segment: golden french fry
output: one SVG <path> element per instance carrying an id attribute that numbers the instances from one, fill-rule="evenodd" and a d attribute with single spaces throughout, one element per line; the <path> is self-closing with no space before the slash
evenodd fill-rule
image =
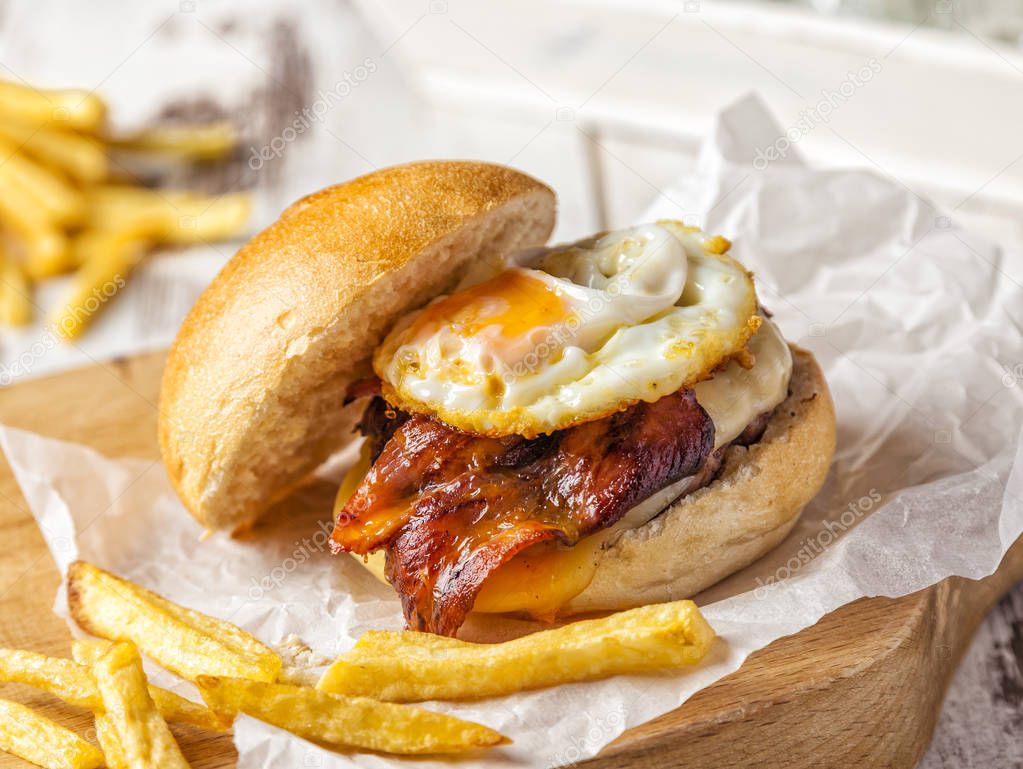
<path id="1" fill-rule="evenodd" d="M 56 124 L 77 130 L 94 131 L 100 127 L 105 117 L 105 106 L 101 99 L 93 93 L 82 89 L 40 89 L 8 81 L 0 81 L 0 118 L 34 126 Z"/>
<path id="2" fill-rule="evenodd" d="M 81 192 L 75 188 L 57 173 L 38 164 L 21 154 L 14 144 L 0 138 L 0 164 L 4 173 L 4 179 L 11 179 L 38 204 L 53 222 L 67 225 L 80 222 L 85 212 L 85 199 Z"/>
<path id="3" fill-rule="evenodd" d="M 194 680 L 201 675 L 237 676 L 260 681 L 274 681 L 283 666 L 280 656 L 247 632 L 230 623 L 180 606 L 127 580 L 119 578 L 91 564 L 79 561 L 71 565 L 68 572 L 68 601 L 72 616 L 85 629 L 94 635 L 113 640 L 133 641 L 141 651 L 167 669 L 186 679 Z"/>
<path id="4" fill-rule="evenodd" d="M 4 166 L 0 165 L 0 223 L 12 232 L 24 246 L 23 267 L 26 274 L 34 280 L 59 274 L 69 268 L 67 239 L 42 209 L 33 204 L 31 196 Z"/>
<path id="5" fill-rule="evenodd" d="M 127 267 L 129 272 L 137 260 L 131 259 L 126 266 L 121 260 L 135 253 L 129 248 L 133 242 L 145 246 L 149 245 L 149 240 L 131 228 L 114 230 L 84 230 L 76 234 L 70 242 L 69 251 L 69 260 L 76 267 L 81 267 L 87 264 L 98 264 L 106 262 L 116 262 L 118 266 Z"/>
<path id="6" fill-rule="evenodd" d="M 19 125 L 0 121 L 0 136 L 37 160 L 60 170 L 82 184 L 95 184 L 107 178 L 109 167 L 106 149 L 97 139 L 65 131 Z"/>
<path id="7" fill-rule="evenodd" d="M 100 694 L 91 669 L 96 660 L 110 648 L 112 642 L 75 640 L 72 645 L 72 654 L 75 663 L 82 666 L 93 689 L 89 693 L 90 708 L 93 712 L 96 736 L 103 752 L 108 769 L 131 769 L 129 765 L 112 719 L 105 712 Z"/>
<path id="8" fill-rule="evenodd" d="M 94 714 L 94 723 L 97 739 L 103 752 L 108 769 L 131 769 L 117 733 L 113 719 L 103 711 Z"/>
<path id="9" fill-rule="evenodd" d="M 200 160 L 213 160 L 225 157 L 234 149 L 238 140 L 237 133 L 233 125 L 227 122 L 216 122 L 202 125 L 171 125 L 154 127 L 129 136 L 110 138 L 110 145 L 116 148 L 131 151 L 162 153 Z"/>
<path id="10" fill-rule="evenodd" d="M 0 750 L 4 751 L 48 769 L 95 769 L 104 765 L 104 756 L 100 750 L 74 733 L 39 714 L 27 707 L 17 703 L 0 699 Z"/>
<path id="11" fill-rule="evenodd" d="M 325 672 L 316 688 L 329 692 L 374 697 L 383 700 L 401 702 L 495 696 L 565 683 L 693 665 L 704 657 L 716 635 L 692 601 L 678 601 L 624 611 L 598 619 L 580 621 L 499 644 L 477 644 L 413 632 L 367 631 L 352 650 L 338 658 Z"/>
<path id="12" fill-rule="evenodd" d="M 100 186 L 90 194 L 88 209 L 89 227 L 95 229 L 127 229 L 158 242 L 176 244 L 192 244 L 237 237 L 242 233 L 251 211 L 251 196 L 245 193 L 207 196 L 189 192 L 155 190 L 122 186 Z"/>
<path id="13" fill-rule="evenodd" d="M 188 724 L 210 731 L 222 733 L 230 732 L 231 721 L 225 719 L 205 706 L 191 701 L 169 690 L 150 685 L 149 690 L 158 711 L 166 719 L 174 722 Z"/>
<path id="14" fill-rule="evenodd" d="M 88 666 L 94 661 L 96 652 L 89 652 L 88 641 L 76 641 L 73 647 L 74 660 L 53 657 L 30 651 L 0 648 L 0 680 L 25 684 L 45 691 L 70 704 L 94 711 L 103 710 L 100 695 Z M 208 708 L 160 687 L 150 686 L 150 693 L 160 712 L 167 720 L 193 725 L 208 730 L 220 732 L 228 731 L 230 725 Z"/>
<path id="15" fill-rule="evenodd" d="M 23 269 L 27 276 L 34 280 L 39 280 L 59 275 L 68 271 L 72 266 L 69 260 L 69 248 L 67 239 L 64 234 L 56 230 L 44 230 L 24 234 L 24 242 L 26 248 Z"/>
<path id="16" fill-rule="evenodd" d="M 0 680 L 28 685 L 50 693 L 75 706 L 93 710 L 101 708 L 99 693 L 87 668 L 73 660 L 51 657 L 43 654 L 21 650 L 2 648 L 0 652 Z"/>
<path id="17" fill-rule="evenodd" d="M 98 657 L 91 668 L 102 698 L 105 720 L 104 729 L 111 729 L 116 735 L 125 764 L 136 769 L 151 767 L 155 769 L 182 769 L 189 766 L 165 721 L 160 714 L 148 692 L 147 681 L 138 651 L 134 644 L 121 642 L 112 645 L 110 649 Z M 115 762 L 120 760 L 118 750 L 114 748 Z"/>
<path id="18" fill-rule="evenodd" d="M 56 307 L 50 320 L 58 332 L 68 341 L 76 339 L 105 305 L 125 284 L 128 276 L 141 259 L 150 242 L 139 238 L 129 231 L 111 231 L 98 234 L 95 239 L 88 240 L 88 246 L 83 245 L 78 238 L 69 260 L 76 261 L 80 257 L 84 260 L 74 277 L 65 300 Z"/>
<path id="19" fill-rule="evenodd" d="M 158 711 L 168 720 L 178 723 L 188 724 L 209 731 L 221 733 L 228 733 L 231 729 L 231 721 L 224 718 L 207 707 L 191 701 L 169 690 L 151 686 L 150 693 L 156 705 Z"/>
<path id="20" fill-rule="evenodd" d="M 30 323 L 33 315 L 32 294 L 32 289 L 21 267 L 4 255 L 0 254 L 0 323 L 12 326 L 21 326 Z"/>
<path id="21" fill-rule="evenodd" d="M 200 676 L 197 681 L 201 694 L 211 708 L 226 715 L 241 712 L 311 740 L 340 749 L 353 748 L 399 754 L 432 754 L 455 753 L 507 743 L 508 739 L 487 727 L 450 716 L 414 707 L 381 702 L 361 697 L 348 697 L 330 694 L 307 687 L 259 682 L 237 678 Z"/>

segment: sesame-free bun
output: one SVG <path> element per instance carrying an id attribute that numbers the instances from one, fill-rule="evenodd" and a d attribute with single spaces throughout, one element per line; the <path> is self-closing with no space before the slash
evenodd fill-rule
<path id="1" fill-rule="evenodd" d="M 682 498 L 644 525 L 625 532 L 609 547 L 600 552 L 594 577 L 583 591 L 558 611 L 562 614 L 615 610 L 690 597 L 752 563 L 785 539 L 801 513 L 823 484 L 834 452 L 836 436 L 834 408 L 824 375 L 812 354 L 791 344 L 794 365 L 787 399 L 776 407 L 760 440 L 747 447 L 733 445 L 727 449 L 719 474 L 712 483 Z"/>
<path id="2" fill-rule="evenodd" d="M 165 466 L 180 498 L 196 518 L 209 529 L 236 529 L 248 524 L 312 473 L 327 457 L 351 439 L 352 410 L 343 408 L 344 391 L 353 379 L 368 372 L 368 358 L 396 319 L 453 287 L 467 263 L 546 243 L 555 221 L 555 196 L 549 188 L 531 177 L 502 166 L 476 162 L 428 161 L 389 168 L 322 190 L 295 203 L 237 253 L 202 294 L 181 327 L 166 364 L 160 399 L 159 438 Z"/>

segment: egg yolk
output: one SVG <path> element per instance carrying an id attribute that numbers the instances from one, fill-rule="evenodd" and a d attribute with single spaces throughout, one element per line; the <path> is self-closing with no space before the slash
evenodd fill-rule
<path id="1" fill-rule="evenodd" d="M 427 336 L 438 327 L 447 327 L 462 338 L 473 337 L 484 328 L 494 327 L 500 335 L 508 339 L 522 338 L 534 330 L 566 321 L 568 314 L 568 304 L 556 289 L 543 280 L 522 269 L 512 269 L 482 283 L 451 295 L 427 307 L 415 320 L 409 330 L 411 337 Z"/>

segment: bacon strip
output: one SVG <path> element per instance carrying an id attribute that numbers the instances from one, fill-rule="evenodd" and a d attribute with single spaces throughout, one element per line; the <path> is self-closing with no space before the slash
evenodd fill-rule
<path id="1" fill-rule="evenodd" d="M 528 441 L 520 436 L 489 438 L 461 432 L 423 415 L 394 415 L 394 429 L 366 478 L 341 513 L 332 536 L 333 549 L 364 554 L 385 547 L 388 578 L 401 597 L 407 623 L 412 628 L 452 636 L 463 622 L 487 576 L 522 550 L 541 541 L 557 539 L 569 546 L 593 531 L 613 524 L 635 505 L 661 489 L 698 471 L 714 446 L 714 425 L 691 391 L 680 391 L 651 404 L 641 403 L 616 415 Z M 379 414 L 388 408 L 380 398 L 367 408 L 367 417 L 380 429 Z"/>

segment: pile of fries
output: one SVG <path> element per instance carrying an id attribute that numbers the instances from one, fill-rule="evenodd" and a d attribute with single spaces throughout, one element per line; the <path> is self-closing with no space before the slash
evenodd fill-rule
<path id="1" fill-rule="evenodd" d="M 166 722 L 179 722 L 213 732 L 229 732 L 237 713 L 244 713 L 329 748 L 408 755 L 459 754 L 508 743 L 509 739 L 486 726 L 399 702 L 488 697 L 564 683 L 692 665 L 703 659 L 716 636 L 691 600 L 655 605 L 546 630 L 500 644 L 478 644 L 415 632 L 370 632 L 326 670 L 316 688 L 280 682 L 283 661 L 275 651 L 236 625 L 183 607 L 86 562 L 75 562 L 68 572 L 68 605 L 77 623 L 99 639 L 74 641 L 71 661 L 27 651 L 0 649 L 0 680 L 30 685 L 94 714 L 98 747 L 23 705 L 0 699 L 0 748 L 44 767 L 73 769 L 189 766 Z M 205 706 L 148 683 L 140 654 L 197 686 Z"/>
<path id="2" fill-rule="evenodd" d="M 34 310 L 32 283 L 66 273 L 75 273 L 68 293 L 49 319 L 57 333 L 68 340 L 78 337 L 93 317 L 121 287 L 139 260 L 155 246 L 193 244 L 240 236 L 251 210 L 247 194 L 209 195 L 134 186 L 125 170 L 138 155 L 190 161 L 213 161 L 230 155 L 236 143 L 235 131 L 227 124 L 161 128 L 131 136 L 111 137 L 105 130 L 107 108 L 95 93 L 79 90 L 45 90 L 0 80 L 0 323 L 16 326 L 32 322 Z"/>

